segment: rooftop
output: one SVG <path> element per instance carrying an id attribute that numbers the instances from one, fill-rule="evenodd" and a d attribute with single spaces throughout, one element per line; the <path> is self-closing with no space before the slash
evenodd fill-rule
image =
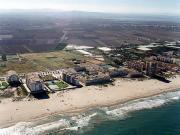
<path id="1" fill-rule="evenodd" d="M 34 82 L 41 81 L 41 79 L 40 79 L 38 74 L 36 73 L 29 73 L 31 74 L 27 74 L 26 77 L 29 81 Z"/>

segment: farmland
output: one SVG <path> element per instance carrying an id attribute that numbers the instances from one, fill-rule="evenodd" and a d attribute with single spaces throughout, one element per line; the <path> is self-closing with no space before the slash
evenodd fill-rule
<path id="1" fill-rule="evenodd" d="M 142 44 L 148 44 L 154 42 L 165 40 L 169 41 L 180 40 L 180 24 L 177 17 L 168 18 L 168 22 L 166 17 L 159 19 L 151 18 L 151 22 L 148 16 L 142 17 L 135 16 L 136 19 L 131 20 L 131 16 L 113 16 L 107 19 L 108 16 L 103 14 L 99 14 L 98 17 L 91 16 L 91 13 L 89 19 L 83 16 L 73 16 L 73 13 L 59 13 L 53 12 L 53 16 L 42 12 L 35 15 L 30 13 L 3 14 L 0 14 L 0 53 L 12 54 L 21 53 L 33 53 L 46 52 L 63 49 L 66 44 L 70 44 L 90 46 L 99 47 L 103 46 L 110 47 L 120 47 L 124 45 L 135 44 L 141 45 Z M 86 13 L 82 13 L 82 14 L 86 16 Z"/>
<path id="2" fill-rule="evenodd" d="M 9 59 L 6 64 L 6 66 L 0 67 L 0 74 L 4 74 L 8 71 L 10 70 L 14 70 L 18 73 L 24 73 L 40 71 L 44 71 L 56 69 L 75 66 L 72 60 L 73 59 L 75 58 L 83 61 L 87 58 L 82 57 L 84 56 L 76 52 L 62 51 L 56 51 L 58 52 L 40 53 L 31 53 L 23 54 L 19 55 L 20 59 L 21 60 L 17 59 L 9 58 Z"/>

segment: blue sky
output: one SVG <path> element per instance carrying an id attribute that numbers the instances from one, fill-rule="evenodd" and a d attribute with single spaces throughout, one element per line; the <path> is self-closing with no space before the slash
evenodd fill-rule
<path id="1" fill-rule="evenodd" d="M 104 12 L 127 13 L 136 13 L 163 14 L 180 14 L 180 0 L 0 0 L 0 9 L 42 9 L 46 8 L 59 10 L 74 11 L 74 10 L 81 11 L 90 11 L 95 12 L 93 11 Z"/>

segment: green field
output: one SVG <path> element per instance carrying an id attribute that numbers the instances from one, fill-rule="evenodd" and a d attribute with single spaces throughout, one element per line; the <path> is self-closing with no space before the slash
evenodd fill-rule
<path id="1" fill-rule="evenodd" d="M 56 85 L 60 88 L 58 89 L 63 89 L 68 87 L 68 84 L 65 83 L 61 81 L 56 81 L 55 84 Z"/>
<path id="2" fill-rule="evenodd" d="M 56 90 L 62 90 L 68 87 L 69 85 L 66 83 L 62 81 L 55 80 L 53 81 L 48 81 L 44 83 L 51 89 Z"/>
<path id="3" fill-rule="evenodd" d="M 0 75 L 2 75 L 6 73 L 6 72 L 10 70 L 14 70 L 18 73 L 25 73 L 39 71 L 43 71 L 52 70 L 69 67 L 73 67 L 74 65 L 73 61 L 71 60 L 75 58 L 81 60 L 85 60 L 85 57 L 77 52 L 73 51 L 55 51 L 57 52 L 39 53 L 38 53 L 20 54 L 21 60 L 20 62 L 19 59 L 11 59 L 7 62 L 5 67 L 0 67 Z"/>

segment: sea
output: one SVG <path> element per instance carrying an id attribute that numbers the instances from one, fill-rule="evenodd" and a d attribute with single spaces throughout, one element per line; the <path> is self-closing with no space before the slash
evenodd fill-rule
<path id="1" fill-rule="evenodd" d="M 56 115 L 34 121 L 35 122 L 21 122 L 14 125 L 10 127 L 0 129 L 0 135 L 180 135 L 180 89 L 170 92 L 146 98 L 135 100 L 109 107 L 94 108 L 86 112 L 73 115 Z"/>

